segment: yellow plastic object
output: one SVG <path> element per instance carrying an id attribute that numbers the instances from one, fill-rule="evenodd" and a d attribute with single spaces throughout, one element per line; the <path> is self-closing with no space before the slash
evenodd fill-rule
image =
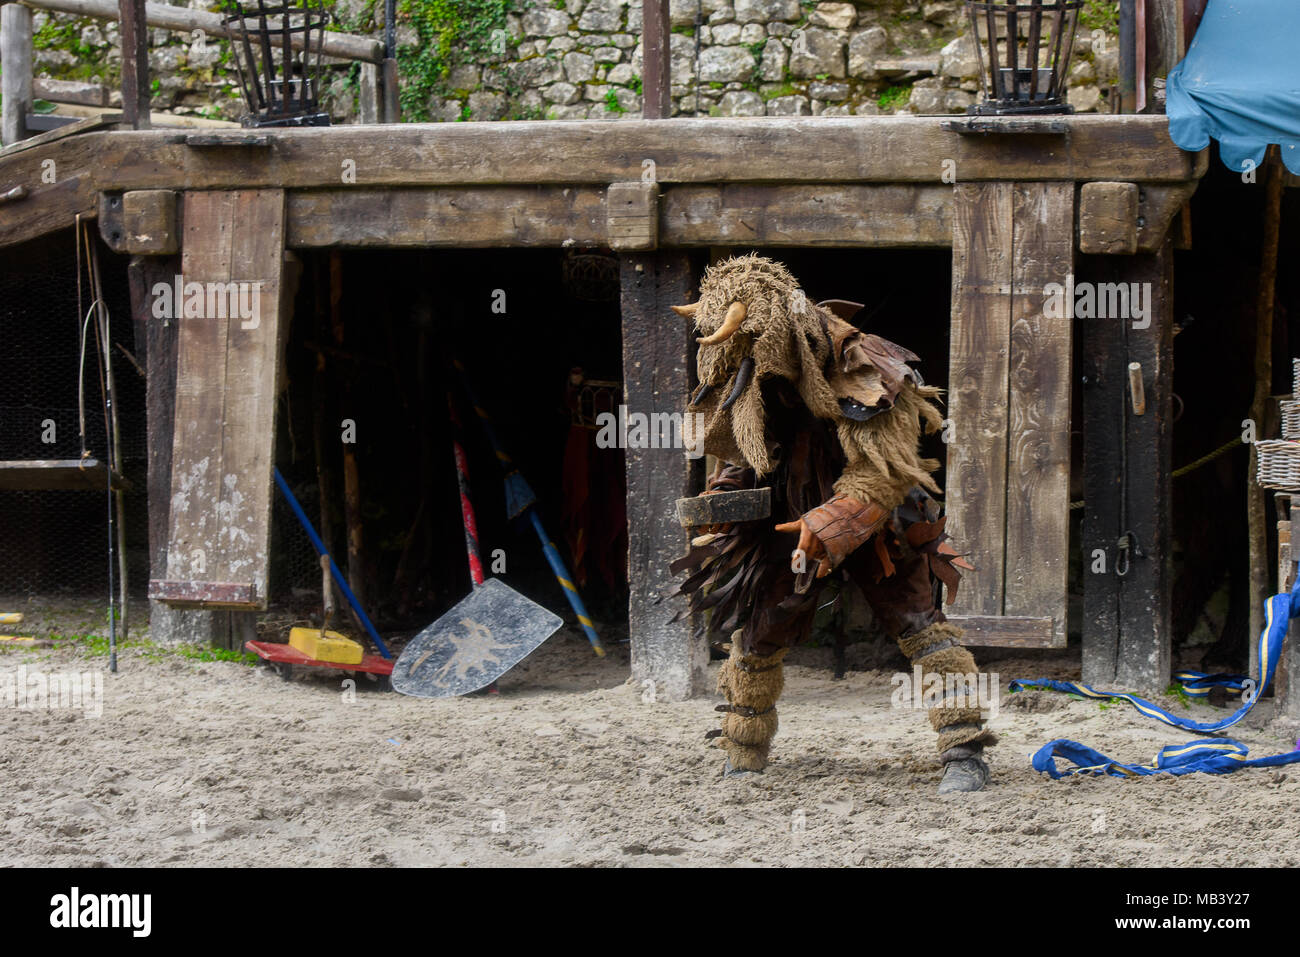
<path id="1" fill-rule="evenodd" d="M 0 624 L 16 624 L 21 623 L 24 619 L 23 613 L 0 613 Z"/>
<path id="2" fill-rule="evenodd" d="M 291 628 L 289 643 L 295 649 L 316 660 L 342 664 L 360 664 L 363 658 L 363 647 L 358 643 L 334 631 L 326 631 L 323 638 L 319 629 L 300 627 Z"/>

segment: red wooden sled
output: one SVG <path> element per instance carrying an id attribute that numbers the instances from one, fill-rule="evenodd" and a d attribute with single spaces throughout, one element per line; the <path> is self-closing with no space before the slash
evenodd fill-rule
<path id="1" fill-rule="evenodd" d="M 245 642 L 245 649 L 270 663 L 284 680 L 290 680 L 295 666 L 316 667 L 386 676 L 390 676 L 393 670 L 394 660 L 371 654 L 364 654 L 361 663 L 351 664 L 323 661 L 309 657 L 287 643 L 277 643 L 251 640 Z"/>

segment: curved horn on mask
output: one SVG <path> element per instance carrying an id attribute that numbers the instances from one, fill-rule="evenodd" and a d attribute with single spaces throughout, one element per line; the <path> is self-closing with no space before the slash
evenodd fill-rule
<path id="1" fill-rule="evenodd" d="M 729 338 L 738 330 L 746 315 L 746 306 L 738 301 L 732 303 L 729 307 L 722 324 L 711 336 L 697 338 L 697 343 L 701 345 L 714 345 L 722 342 Z"/>
<path id="2" fill-rule="evenodd" d="M 693 318 L 698 310 L 699 302 L 691 304 L 679 306 L 675 305 L 669 307 L 680 316 L 688 318 Z"/>
<path id="3" fill-rule="evenodd" d="M 689 406 L 694 407 L 699 404 L 711 390 L 712 386 L 708 383 L 701 383 L 690 401 Z"/>
<path id="4" fill-rule="evenodd" d="M 752 377 L 755 363 L 753 357 L 747 355 L 741 362 L 731 392 L 718 409 L 726 410 L 738 399 L 748 385 Z"/>

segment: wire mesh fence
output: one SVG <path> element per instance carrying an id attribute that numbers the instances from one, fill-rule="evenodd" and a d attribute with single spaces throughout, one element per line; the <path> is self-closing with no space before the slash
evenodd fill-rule
<path id="1" fill-rule="evenodd" d="M 77 254 L 72 229 L 53 237 L 9 252 L 0 263 L 0 335 L 5 343 L 7 360 L 0 381 L 0 461 L 10 464 L 0 490 L 0 522 L 7 551 L 0 565 L 0 610 L 25 612 L 24 631 L 40 631 L 56 626 L 44 609 L 95 598 L 107 605 L 109 569 L 108 492 L 88 482 L 86 489 L 48 488 L 58 482 L 58 468 L 26 468 L 18 479 L 12 463 L 77 462 L 87 456 L 103 462 L 109 458 L 109 424 L 105 405 L 104 360 L 91 324 L 82 350 L 84 316 L 94 297 L 83 274 L 79 307 Z M 137 367 L 124 260 L 99 247 L 103 293 L 108 310 L 121 454 L 117 469 L 131 485 L 123 497 L 130 595 L 143 599 L 148 581 L 148 531 L 145 489 L 146 465 L 145 381 Z"/>

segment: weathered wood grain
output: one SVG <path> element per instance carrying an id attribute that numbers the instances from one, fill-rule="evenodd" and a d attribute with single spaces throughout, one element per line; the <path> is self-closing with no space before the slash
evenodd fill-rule
<path id="1" fill-rule="evenodd" d="M 292 192 L 288 199 L 288 245 L 295 248 L 378 246 L 383 247 L 462 247 L 600 245 L 614 242 L 604 189 L 592 186 L 522 186 L 518 187 L 441 187 L 394 189 L 348 188 Z M 826 185 L 793 186 L 670 186 L 658 200 L 657 243 L 671 246 L 747 246 L 944 247 L 952 243 L 951 187 L 916 184 Z"/>
<path id="2" fill-rule="evenodd" d="M 196 30 L 202 30 L 213 40 L 227 35 L 222 22 L 223 14 L 163 2 L 157 3 L 150 2 L 144 5 L 147 26 L 189 34 Z M 382 58 L 383 46 L 375 38 L 332 32 L 325 32 L 322 49 L 326 56 L 378 63 Z M 84 17 L 112 20 L 118 20 L 118 3 L 113 0 L 24 0 L 26 7 L 58 11 Z M 294 50 L 301 50 L 304 46 L 302 35 L 295 35 L 290 42 Z"/>
<path id="3" fill-rule="evenodd" d="M 607 238 L 603 190 L 592 188 L 521 187 L 402 189 L 341 189 L 290 193 L 288 200 L 288 245 L 295 248 L 347 246 L 426 247 L 560 246 L 569 243 L 603 245 Z"/>
<path id="4" fill-rule="evenodd" d="M 1158 693 L 1167 686 L 1171 664 L 1171 595 L 1167 559 L 1170 545 L 1172 402 L 1172 253 L 1168 239 L 1159 254 L 1092 258 L 1080 267 L 1079 281 L 1152 283 L 1151 314 L 1146 328 L 1136 328 L 1132 319 L 1092 319 L 1083 324 L 1083 337 L 1084 493 L 1086 503 L 1083 526 L 1084 600 L 1082 668 L 1085 683 Z M 1131 414 L 1127 368 L 1132 360 L 1141 363 L 1147 411 L 1141 417 Z M 1131 536 L 1127 567 L 1122 566 L 1119 543 L 1122 536 Z"/>
<path id="5" fill-rule="evenodd" d="M 646 158 L 654 161 L 658 183 L 940 182 L 954 168 L 958 181 L 1127 180 L 1137 182 L 1184 182 L 1196 178 L 1200 154 L 1185 153 L 1170 142 L 1164 116 L 1076 116 L 1066 118 L 1071 132 L 1060 147 L 1046 149 L 1036 137 L 967 137 L 941 128 L 939 117 L 708 118 L 596 123 L 581 121 L 516 121 L 452 124 L 403 124 L 378 131 L 362 126 L 267 131 L 274 146 L 259 154 L 189 149 L 170 131 L 120 131 L 77 137 L 88 169 L 94 169 L 103 188 L 324 188 L 340 185 L 344 159 L 356 163 L 356 186 L 398 186 L 610 183 L 640 179 Z"/>
<path id="6" fill-rule="evenodd" d="M 1138 185 L 1130 182 L 1095 182 L 1083 184 L 1080 189 L 1078 227 L 1080 252 L 1087 254 L 1132 254 L 1138 249 Z"/>
<path id="7" fill-rule="evenodd" d="M 956 616 L 994 616 L 1003 614 L 1006 518 L 1008 388 L 1011 315 L 1013 187 L 1011 183 L 960 184 L 954 188 L 952 296 L 948 413 L 950 421 L 946 479 L 947 528 L 958 551 L 966 555 L 976 570 L 966 573 L 952 610 Z"/>
<path id="8" fill-rule="evenodd" d="M 676 585 L 668 565 L 684 553 L 688 535 L 676 521 L 675 500 L 690 494 L 689 465 L 684 450 L 667 448 L 626 449 L 629 567 L 639 570 L 630 580 L 629 619 L 633 676 L 638 682 L 651 681 L 654 695 L 665 700 L 680 700 L 706 691 L 709 650 L 702 636 L 693 635 L 690 623 L 671 621 L 684 602 L 680 597 L 659 601 Z M 620 255 L 624 386 L 629 414 L 681 413 L 689 390 L 689 371 L 694 358 L 689 328 L 668 307 L 692 301 L 695 281 L 686 253 L 661 251 L 652 253 L 625 253 Z"/>
<path id="9" fill-rule="evenodd" d="M 116 194 L 100 194 L 98 226 L 102 240 L 115 252 L 136 255 L 162 256 L 180 252 L 180 238 L 178 227 L 178 194 L 170 190 L 145 190 Z"/>
<path id="10" fill-rule="evenodd" d="M 685 246 L 761 245 L 765 246 L 910 247 L 945 247 L 952 243 L 952 187 L 939 184 L 836 184 L 805 186 L 736 184 L 732 185 L 685 185 L 666 188 L 661 204 L 660 242 Z"/>
<path id="11" fill-rule="evenodd" d="M 1074 183 L 1016 183 L 1013 189 L 1012 284 L 1008 381 L 1007 464 L 1004 613 L 1011 616 L 1050 617 L 1054 622 L 1057 647 L 1066 645 L 1066 606 L 1068 573 L 1071 368 L 1072 323 L 1068 315 L 1046 316 L 1047 285 L 1065 286 L 1073 270 Z"/>
<path id="12" fill-rule="evenodd" d="M 0 111 L 0 143 L 7 145 L 18 143 L 27 135 L 26 117 L 31 110 L 33 99 L 33 15 L 31 10 L 20 5 L 6 4 L 0 7 L 0 60 L 5 65 L 0 78 L 0 97 L 4 101 Z"/>
<path id="13" fill-rule="evenodd" d="M 284 193 L 278 190 L 191 192 L 185 196 L 183 274 L 185 283 L 246 283 L 259 289 L 256 314 L 249 317 L 212 315 L 179 317 L 176 397 L 167 581 L 252 585 L 253 601 L 232 604 L 241 608 L 265 608 L 274 426 L 278 381 L 282 306 L 280 298 L 284 264 Z M 154 589 L 159 598 L 166 589 Z"/>
<path id="14" fill-rule="evenodd" d="M 636 181 L 629 183 L 612 183 L 606 191 L 606 226 L 609 245 L 616 251 L 641 251 L 654 249 L 658 241 L 659 209 L 659 186 L 653 182 Z"/>
<path id="15" fill-rule="evenodd" d="M 963 628 L 962 644 L 970 646 L 1037 648 L 1047 648 L 1058 647 L 1054 620 L 1049 617 L 1028 617 L 1004 615 L 991 616 L 950 616 L 947 621 Z"/>

